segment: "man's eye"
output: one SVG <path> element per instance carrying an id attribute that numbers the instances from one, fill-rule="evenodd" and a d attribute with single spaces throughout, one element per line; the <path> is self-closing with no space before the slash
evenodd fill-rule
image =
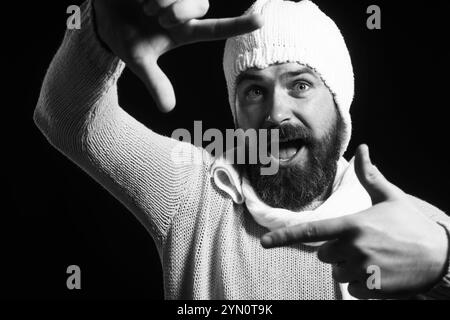
<path id="1" fill-rule="evenodd" d="M 263 91 L 261 88 L 255 87 L 253 87 L 248 90 L 247 89 L 246 97 L 248 100 L 252 100 L 252 101 L 260 99 L 263 95 Z"/>
<path id="2" fill-rule="evenodd" d="M 310 86 L 309 84 L 303 81 L 299 81 L 294 84 L 294 87 L 295 91 L 303 93 L 304 92 L 308 90 L 309 90 Z"/>

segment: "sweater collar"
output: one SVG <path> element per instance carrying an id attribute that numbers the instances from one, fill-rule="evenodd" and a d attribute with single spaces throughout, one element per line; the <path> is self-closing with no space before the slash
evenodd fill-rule
<path id="1" fill-rule="evenodd" d="M 343 157 L 338 160 L 337 170 L 331 194 L 320 206 L 313 210 L 296 212 L 280 208 L 273 208 L 263 202 L 256 193 L 247 178 L 239 174 L 235 166 L 228 161 L 226 157 L 220 157 L 215 160 L 210 170 L 215 184 L 220 189 L 230 196 L 234 203 L 239 204 L 245 204 L 248 210 L 256 222 L 261 225 L 272 231 L 277 229 L 302 223 L 327 219 L 340 217 L 364 210 L 371 206 L 371 201 L 369 196 L 357 178 L 354 167 L 354 158 L 348 163 Z M 321 245 L 317 243 L 314 245 Z"/>

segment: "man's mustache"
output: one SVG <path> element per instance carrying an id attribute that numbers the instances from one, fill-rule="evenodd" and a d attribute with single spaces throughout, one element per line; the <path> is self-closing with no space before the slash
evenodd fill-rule
<path id="1" fill-rule="evenodd" d="M 305 145 L 312 145 L 314 141 L 313 135 L 310 130 L 300 125 L 282 124 L 282 125 L 270 128 L 271 130 L 268 131 L 268 144 L 272 141 L 271 137 L 272 129 L 278 129 L 279 131 L 279 142 L 291 141 L 296 140 L 300 140 Z"/>

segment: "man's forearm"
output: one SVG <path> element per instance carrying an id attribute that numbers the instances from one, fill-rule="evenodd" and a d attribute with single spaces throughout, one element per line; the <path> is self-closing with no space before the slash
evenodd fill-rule
<path id="1" fill-rule="evenodd" d="M 84 130 L 84 126 L 100 100 L 110 99 L 116 99 L 117 93 L 113 90 L 108 90 L 114 86 L 124 67 L 124 63 L 98 45 L 90 14 L 89 2 L 85 2 L 83 6 L 82 19 L 82 26 L 80 30 L 67 30 L 62 44 L 52 61 L 45 77 L 38 102 L 34 114 L 34 119 L 37 125 L 52 144 L 59 148 L 64 148 L 63 152 L 69 152 L 67 146 L 68 142 L 75 148 L 78 144 L 70 140 L 79 138 L 78 134 Z"/>

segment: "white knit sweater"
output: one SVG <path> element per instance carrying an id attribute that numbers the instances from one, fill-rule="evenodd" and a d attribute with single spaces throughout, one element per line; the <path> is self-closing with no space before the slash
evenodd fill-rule
<path id="1" fill-rule="evenodd" d="M 178 142 L 155 133 L 127 114 L 118 104 L 117 81 L 124 67 L 124 63 L 103 49 L 96 38 L 91 17 L 91 6 L 87 1 L 82 8 L 82 29 L 67 32 L 63 42 L 48 70 L 34 115 L 36 123 L 52 145 L 81 167 L 127 207 L 147 229 L 156 243 L 163 268 L 165 297 L 169 299 L 342 299 L 337 283 L 331 278 L 331 266 L 318 261 L 315 248 L 298 245 L 267 250 L 260 246 L 260 237 L 268 231 L 257 224 L 243 206 L 234 204 L 231 198 L 213 184 L 209 170 L 213 160 L 204 150 L 194 148 L 194 152 L 203 152 L 206 160 L 202 165 L 182 165 L 172 162 L 170 157 L 171 149 Z"/>

